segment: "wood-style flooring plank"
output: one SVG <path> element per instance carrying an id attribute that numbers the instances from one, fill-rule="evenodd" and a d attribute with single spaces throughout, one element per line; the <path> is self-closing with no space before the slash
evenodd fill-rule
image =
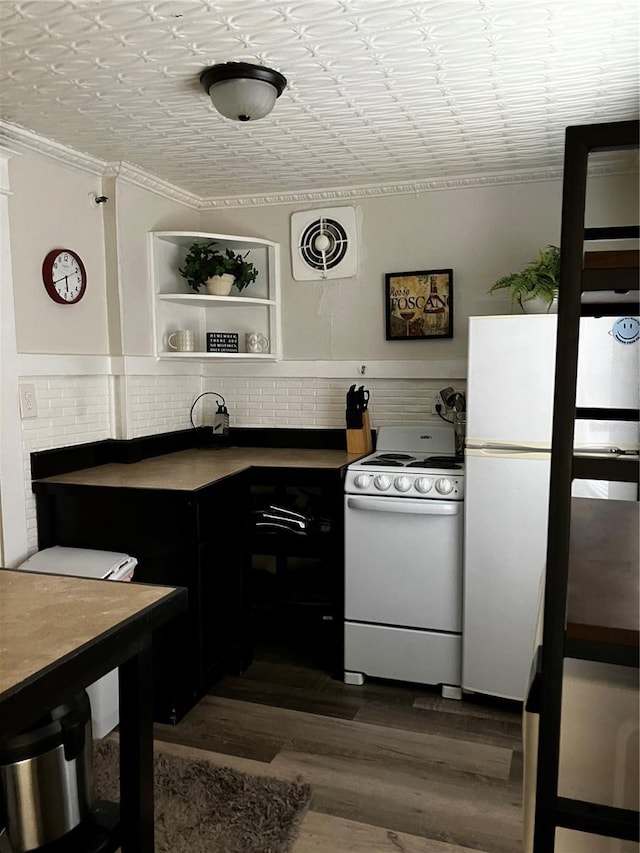
<path id="1" fill-rule="evenodd" d="M 476 779 L 459 780 L 455 783 L 423 775 L 374 767 L 367 761 L 335 756 L 302 754 L 284 750 L 269 765 L 278 775 L 309 782 L 313 789 L 312 810 L 396 831 L 497 853 L 520 853 L 522 830 L 520 793 L 506 787 L 492 786 Z"/>
<path id="2" fill-rule="evenodd" d="M 264 660 L 254 660 L 242 676 L 243 681 L 258 681 L 262 683 L 273 684 L 310 690 L 318 690 L 330 678 L 327 674 L 320 670 L 288 663 L 276 663 Z"/>
<path id="3" fill-rule="evenodd" d="M 511 750 L 503 747 L 452 739 L 426 733 L 386 728 L 361 722 L 330 718 L 281 708 L 275 708 L 214 696 L 205 696 L 175 729 L 182 729 L 189 737 L 193 728 L 201 739 L 193 745 L 206 747 L 205 735 L 208 730 L 214 738 L 233 739 L 239 731 L 260 743 L 273 744 L 278 741 L 282 748 L 321 754 L 333 754 L 356 758 L 365 757 L 370 761 L 392 768 L 430 767 L 444 773 L 448 770 L 473 774 L 500 780 L 508 779 L 511 762 Z M 247 757 L 255 757 L 245 752 L 239 752 Z"/>
<path id="4" fill-rule="evenodd" d="M 320 692 L 331 694 L 334 698 L 342 696 L 360 700 L 363 705 L 368 701 L 382 701 L 393 705 L 397 704 L 410 706 L 419 700 L 428 704 L 442 698 L 438 688 L 391 681 L 366 678 L 364 685 L 346 685 L 342 680 L 326 675 L 319 687 Z"/>
<path id="5" fill-rule="evenodd" d="M 331 695 L 306 688 L 294 687 L 285 683 L 260 681 L 254 678 L 248 679 L 241 677 L 224 677 L 214 690 L 216 696 L 306 712 L 331 717 L 346 719 L 353 719 L 362 705 L 359 699 L 346 696 L 336 698 Z"/>
<path id="6" fill-rule="evenodd" d="M 354 715 L 357 721 L 394 728 L 427 733 L 479 743 L 491 744 L 509 749 L 522 748 L 522 731 L 520 722 L 511 722 L 474 716 L 470 717 L 444 711 L 394 705 L 390 706 L 381 702 L 368 702 Z M 456 700 L 444 700 L 452 702 Z"/>
<path id="7" fill-rule="evenodd" d="M 422 838 L 363 823 L 309 811 L 302 822 L 299 835 L 294 845 L 292 853 L 479 853 L 478 850 L 444 842 Z"/>
<path id="8" fill-rule="evenodd" d="M 156 748 L 187 758 L 200 759 L 248 773 L 295 781 L 306 780 L 313 786 L 313 799 L 292 853 L 521 853 L 522 819 L 521 808 L 522 778 L 521 708 L 516 704 L 465 696 L 462 702 L 444 699 L 435 687 L 368 679 L 363 686 L 347 685 L 324 670 L 306 664 L 303 654 L 282 658 L 278 651 L 254 662 L 242 677 L 226 677 L 176 726 L 154 726 Z"/>
<path id="9" fill-rule="evenodd" d="M 486 719 L 499 720 L 519 724 L 522 719 L 522 703 L 508 700 L 499 700 L 492 697 L 483 697 L 479 695 L 464 695 L 462 700 L 445 699 L 438 693 L 431 694 L 415 694 L 412 704 L 416 708 L 443 711 L 453 714 Z"/>
<path id="10" fill-rule="evenodd" d="M 172 743 L 153 741 L 157 749 L 192 760 L 206 760 L 213 764 L 230 767 L 238 771 L 285 780 L 310 782 L 313 789 L 312 811 L 345 821 L 368 825 L 369 833 L 359 830 L 355 836 L 363 844 L 370 837 L 378 841 L 384 839 L 395 846 L 380 846 L 380 850 L 420 851 L 440 850 L 437 846 L 416 847 L 415 843 L 440 842 L 443 853 L 461 850 L 481 851 L 485 853 L 521 853 L 521 813 L 516 792 L 497 789 L 476 781 L 462 786 L 404 773 L 391 773 L 382 768 L 373 771 L 368 762 L 333 757 L 282 752 L 269 764 Z M 323 849 L 332 853 L 365 850 L 375 853 L 376 847 L 353 848 L 353 833 L 348 833 L 345 838 Z M 413 846 L 401 847 L 405 835 Z M 320 843 L 312 838 L 309 843 Z"/>
<path id="11" fill-rule="evenodd" d="M 209 714 L 198 713 L 196 706 L 177 726 L 154 723 L 153 730 L 154 738 L 167 742 L 179 743 L 197 748 L 251 759 L 263 762 L 270 762 L 286 742 L 275 733 L 265 736 L 257 732 L 250 732 L 237 726 L 221 725 Z"/>

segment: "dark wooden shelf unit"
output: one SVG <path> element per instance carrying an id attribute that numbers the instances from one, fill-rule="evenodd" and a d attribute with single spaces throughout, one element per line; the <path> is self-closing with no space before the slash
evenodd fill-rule
<path id="1" fill-rule="evenodd" d="M 582 479 L 609 480 L 623 482 L 638 483 L 639 475 L 638 457 L 628 456 L 616 456 L 612 454 L 610 457 L 602 456 L 574 455 L 572 469 L 573 479 Z"/>
<path id="2" fill-rule="evenodd" d="M 566 128 L 563 188 L 560 277 L 562 288 L 559 300 L 543 636 L 530 698 L 540 713 L 534 837 L 534 853 L 554 852 L 557 827 L 613 838 L 639 841 L 638 811 L 558 796 L 564 658 L 568 657 L 633 666 L 638 666 L 638 502 L 571 498 L 573 479 L 594 479 L 638 483 L 638 456 L 614 454 L 586 455 L 573 452 L 575 419 L 638 421 L 638 412 L 632 409 L 576 408 L 577 364 L 581 317 L 638 315 L 638 251 L 585 252 L 585 241 L 637 239 L 640 235 L 639 225 L 585 228 L 585 210 L 589 154 L 598 151 L 639 148 L 639 121 L 628 121 Z"/>
<path id="3" fill-rule="evenodd" d="M 640 265 L 640 250 L 615 250 L 586 252 L 584 256 L 584 267 L 582 271 L 581 286 L 582 291 L 581 304 L 581 313 L 604 311 L 607 316 L 611 314 L 616 315 L 636 314 L 638 310 L 639 286 L 638 274 Z M 613 300 L 609 297 L 612 291 L 616 294 L 618 300 Z"/>

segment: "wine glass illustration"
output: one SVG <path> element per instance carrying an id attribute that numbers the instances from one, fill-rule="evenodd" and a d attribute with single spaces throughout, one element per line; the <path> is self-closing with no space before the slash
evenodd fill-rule
<path id="1" fill-rule="evenodd" d="M 409 331 L 409 322 L 413 319 L 415 315 L 415 311 L 411 310 L 406 310 L 404 311 L 400 311 L 400 316 L 406 323 L 406 336 L 408 337 L 410 336 Z"/>

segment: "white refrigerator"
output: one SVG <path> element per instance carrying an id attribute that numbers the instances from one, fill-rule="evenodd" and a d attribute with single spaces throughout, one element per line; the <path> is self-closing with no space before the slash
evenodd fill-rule
<path id="1" fill-rule="evenodd" d="M 533 652 L 536 617 L 546 556 L 548 502 L 557 314 L 470 317 L 466 447 L 462 689 L 515 700 L 524 700 Z M 621 344 L 611 332 L 615 318 L 584 318 L 581 323 L 577 399 L 577 406 L 639 408 L 638 373 L 640 344 Z M 638 447 L 638 426 L 633 422 L 576 422 L 575 447 L 633 449 Z M 573 495 L 635 500 L 637 487 L 633 484 L 574 481 Z"/>

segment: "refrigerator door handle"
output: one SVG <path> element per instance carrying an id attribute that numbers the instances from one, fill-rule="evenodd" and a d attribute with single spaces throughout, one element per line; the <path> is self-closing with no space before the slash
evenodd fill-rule
<path id="1" fill-rule="evenodd" d="M 466 441 L 465 448 L 472 451 L 480 451 L 489 455 L 493 452 L 497 454 L 512 453 L 545 453 L 550 454 L 550 446 L 538 446 L 530 445 L 492 442 L 490 443 L 475 442 L 471 441 Z"/>

